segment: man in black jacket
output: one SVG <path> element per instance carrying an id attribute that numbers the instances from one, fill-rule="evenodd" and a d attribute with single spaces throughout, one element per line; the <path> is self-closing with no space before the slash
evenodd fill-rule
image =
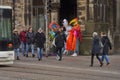
<path id="1" fill-rule="evenodd" d="M 42 58 L 42 52 L 41 52 L 44 47 L 44 44 L 46 40 L 45 35 L 43 32 L 44 31 L 40 28 L 39 27 L 38 31 L 35 36 L 35 41 L 37 48 L 37 55 L 39 62 Z"/>
<path id="2" fill-rule="evenodd" d="M 31 46 L 32 56 L 33 57 L 35 57 L 34 50 L 34 37 L 35 37 L 32 27 L 29 27 L 28 32 L 26 34 L 26 38 L 27 42 L 25 43 L 27 43 L 26 48 L 26 53 L 27 51 L 26 56 L 27 58 L 28 56 L 29 49 Z"/>
<path id="3" fill-rule="evenodd" d="M 56 51 L 58 58 L 57 58 L 60 62 L 62 59 L 62 49 L 64 46 L 64 42 L 66 42 L 66 38 L 64 33 L 62 29 L 63 28 L 59 28 L 59 30 L 57 34 L 56 35 L 55 39 Z"/>

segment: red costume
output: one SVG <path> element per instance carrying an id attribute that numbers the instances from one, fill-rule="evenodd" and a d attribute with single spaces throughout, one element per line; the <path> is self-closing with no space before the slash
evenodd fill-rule
<path id="1" fill-rule="evenodd" d="M 73 50 L 73 52 L 76 48 L 76 43 L 77 39 L 79 39 L 81 43 L 82 39 L 82 37 L 80 25 L 78 24 L 78 20 L 76 18 L 74 19 L 69 23 L 73 23 L 74 26 L 72 28 L 69 32 L 68 38 L 66 44 L 66 49 L 69 50 Z"/>

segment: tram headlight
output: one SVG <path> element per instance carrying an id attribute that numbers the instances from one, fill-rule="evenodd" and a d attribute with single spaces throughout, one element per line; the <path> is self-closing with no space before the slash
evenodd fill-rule
<path id="1" fill-rule="evenodd" d="M 13 44 L 11 43 L 9 43 L 8 46 L 8 48 L 13 48 Z"/>

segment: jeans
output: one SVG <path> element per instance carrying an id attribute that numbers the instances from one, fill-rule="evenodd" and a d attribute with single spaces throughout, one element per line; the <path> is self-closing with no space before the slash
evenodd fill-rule
<path id="1" fill-rule="evenodd" d="M 22 41 L 21 40 L 22 52 L 23 56 L 25 53 L 26 51 L 27 53 L 26 48 L 26 43 Z"/>
<path id="2" fill-rule="evenodd" d="M 105 59 L 107 63 L 109 63 L 109 59 L 107 54 L 104 55 L 103 54 L 101 59 L 103 63 L 104 59 Z"/>
<path id="3" fill-rule="evenodd" d="M 34 54 L 34 45 L 32 44 L 26 44 L 26 52 L 28 53 L 26 53 L 28 56 L 29 48 L 31 47 L 32 54 Z"/>
<path id="4" fill-rule="evenodd" d="M 42 48 L 39 48 L 38 46 L 37 51 L 37 55 L 38 59 L 42 59 Z"/>
<path id="5" fill-rule="evenodd" d="M 17 57 L 18 57 L 20 52 L 19 53 L 19 48 L 15 49 L 14 50 L 14 51 Z"/>
<path id="6" fill-rule="evenodd" d="M 76 48 L 75 53 L 79 54 L 80 50 L 80 42 L 78 38 L 76 41 Z"/>

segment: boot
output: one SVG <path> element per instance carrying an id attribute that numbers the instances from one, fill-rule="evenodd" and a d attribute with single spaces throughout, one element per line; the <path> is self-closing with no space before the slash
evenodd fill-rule
<path id="1" fill-rule="evenodd" d="M 39 61 L 43 60 L 41 59 L 41 58 L 37 60 Z"/>
<path id="2" fill-rule="evenodd" d="M 100 67 L 104 66 L 103 65 L 102 61 L 100 64 Z"/>
<path id="3" fill-rule="evenodd" d="M 108 61 L 107 65 L 111 64 L 109 63 Z"/>
<path id="4" fill-rule="evenodd" d="M 28 54 L 26 54 L 26 57 L 28 57 Z"/>
<path id="5" fill-rule="evenodd" d="M 34 53 L 33 55 L 32 53 L 32 57 L 35 57 Z"/>
<path id="6" fill-rule="evenodd" d="M 26 56 L 24 53 L 23 56 Z"/>
<path id="7" fill-rule="evenodd" d="M 91 67 L 93 67 L 92 63 L 90 66 Z"/>
<path id="8" fill-rule="evenodd" d="M 17 60 L 20 60 L 19 57 L 20 56 L 17 56 Z"/>

